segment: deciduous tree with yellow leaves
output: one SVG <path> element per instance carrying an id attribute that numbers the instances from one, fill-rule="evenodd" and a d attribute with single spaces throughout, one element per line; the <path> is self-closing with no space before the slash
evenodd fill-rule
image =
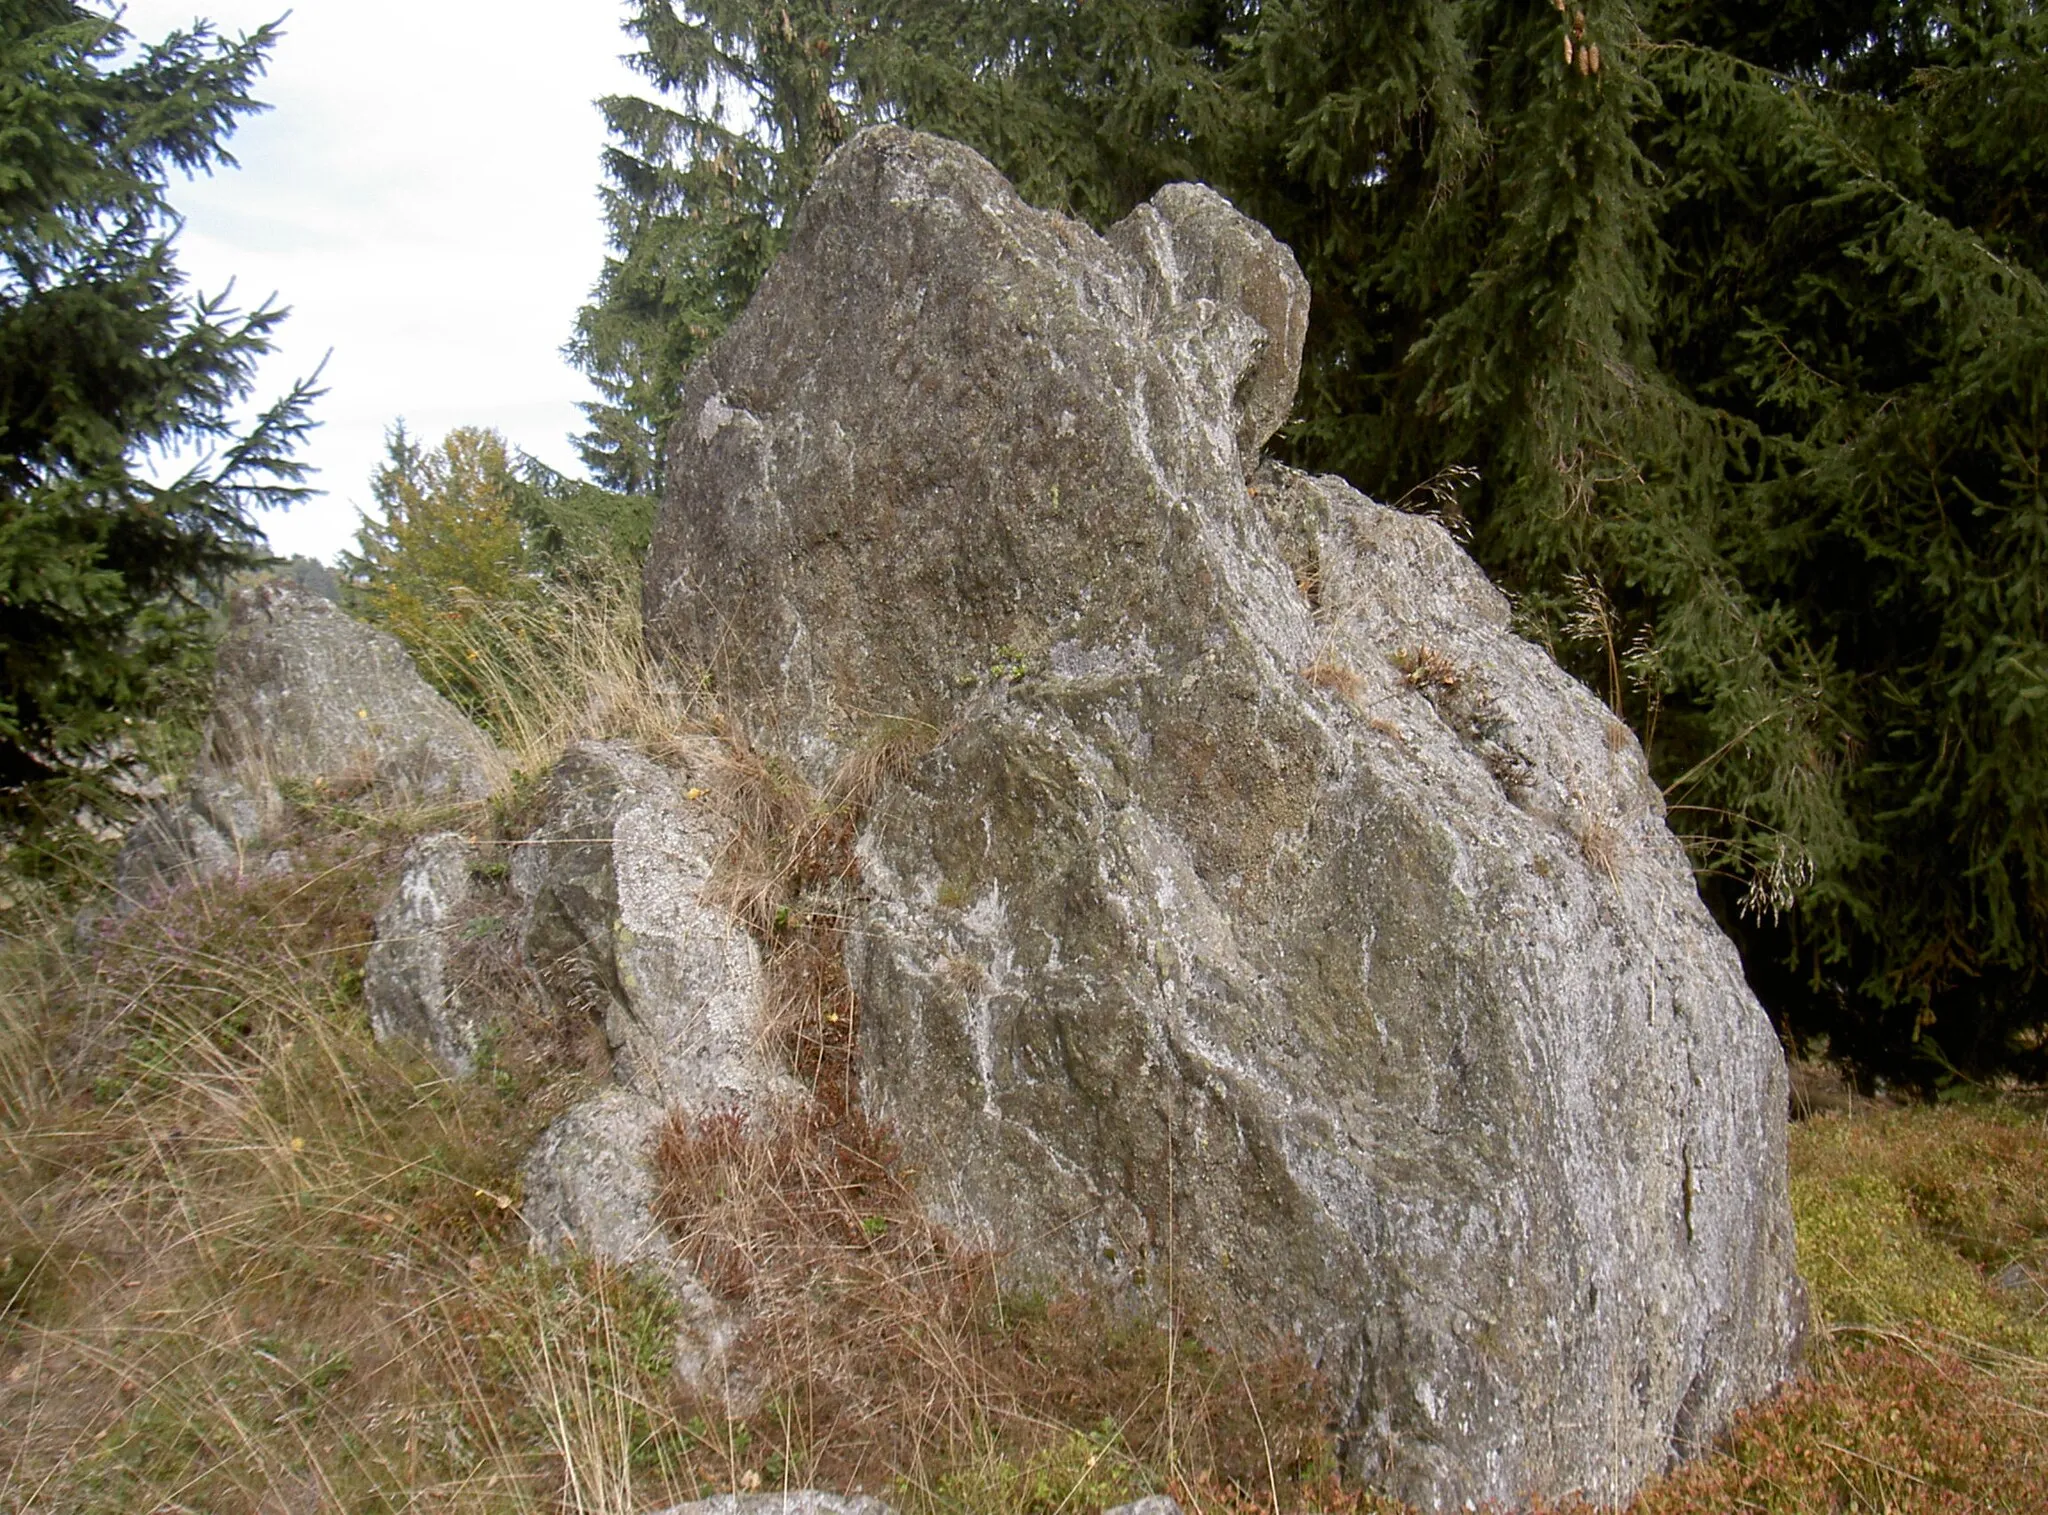
<path id="1" fill-rule="evenodd" d="M 345 600 L 354 613 L 399 637 L 433 683 L 473 710 L 480 705 L 482 691 L 474 669 L 497 651 L 489 644 L 503 620 L 482 609 L 537 596 L 542 589 L 537 562 L 515 504 L 521 486 L 503 438 L 492 429 L 456 427 L 437 446 L 425 447 L 399 423 L 388 434 L 386 460 L 373 477 L 370 490 L 382 519 L 365 516 L 357 532 L 357 552 L 343 554 Z"/>

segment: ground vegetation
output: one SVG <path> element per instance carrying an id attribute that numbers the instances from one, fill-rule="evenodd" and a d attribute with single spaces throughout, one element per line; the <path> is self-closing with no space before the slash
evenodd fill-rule
<path id="1" fill-rule="evenodd" d="M 633 1515 L 714 1490 L 856 1484 L 915 1514 L 1057 1515 L 1168 1487 L 1197 1515 L 1406 1515 L 1395 1505 L 1337 1482 L 1308 1364 L 1231 1341 L 1193 1297 L 1144 1315 L 1089 1294 L 1021 1290 L 992 1255 L 920 1213 L 888 1138 L 834 1095 L 844 1071 L 789 1044 L 827 1097 L 807 1118 L 751 1130 L 720 1118 L 675 1121 L 661 1140 L 662 1210 L 679 1245 L 746 1326 L 752 1376 L 730 1400 L 674 1377 L 675 1306 L 657 1286 L 587 1258 L 535 1259 L 519 1222 L 520 1162 L 538 1129 L 588 1087 L 514 965 L 506 848 L 528 827 L 534 780 L 511 773 L 499 794 L 470 806 L 371 815 L 342 795 L 294 790 L 285 870 L 196 885 L 79 937 L 69 910 L 17 915 L 0 951 L 0 1267 L 0 1509 L 265 1511 L 286 1504 Z M 1961 1085 L 1948 1101 L 1911 1107 L 1851 1098 L 1793 1128 L 1794 1209 L 1815 1311 L 1807 1375 L 1746 1415 L 1714 1451 L 1642 1491 L 1634 1512 L 2031 1511 L 2048 1464 L 2048 1128 L 2038 1096 Z M 476 839 L 477 901 L 456 966 L 502 1017 L 474 1076 L 458 1081 L 370 1033 L 361 987 L 373 913 L 413 835 L 453 827 Z M 719 740 L 700 710 L 618 649 L 638 646 L 637 599 L 605 600 L 613 623 L 553 642 L 554 680 L 503 679 L 494 722 L 530 734 L 521 765 L 530 776 L 575 737 Z M 745 825 L 741 887 L 771 948 L 800 938 L 859 783 L 813 797 L 737 748 L 713 795 Z"/>

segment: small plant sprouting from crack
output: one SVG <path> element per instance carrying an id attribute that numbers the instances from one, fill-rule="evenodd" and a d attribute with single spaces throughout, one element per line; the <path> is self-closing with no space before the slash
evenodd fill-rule
<path id="1" fill-rule="evenodd" d="M 1584 817 L 1576 833 L 1581 852 L 1587 863 L 1618 890 L 1621 886 L 1620 868 L 1623 840 L 1618 828 L 1602 817 Z"/>
<path id="2" fill-rule="evenodd" d="M 1451 657 L 1427 642 L 1396 654 L 1393 660 L 1408 685 L 1426 694 L 1437 691 L 1446 692 L 1456 691 L 1465 680 L 1465 673 Z"/>

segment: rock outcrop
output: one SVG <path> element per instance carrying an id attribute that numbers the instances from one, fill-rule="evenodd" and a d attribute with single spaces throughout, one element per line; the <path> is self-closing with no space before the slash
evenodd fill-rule
<path id="1" fill-rule="evenodd" d="M 489 793 L 500 758 L 488 739 L 421 678 L 397 640 L 346 615 L 329 600 L 288 580 L 270 579 L 236 592 L 230 603 L 230 627 L 219 648 L 209 721 L 193 776 L 180 792 L 154 805 L 131 831 L 115 867 L 116 909 L 130 909 L 163 891 L 197 879 L 241 872 L 268 860 L 263 848 L 284 814 L 280 784 L 299 783 L 382 808 L 477 800 Z"/>
<path id="2" fill-rule="evenodd" d="M 523 1165 L 524 1218 L 537 1247 L 558 1255 L 572 1248 L 652 1271 L 668 1282 L 683 1307 L 674 1357 L 681 1378 L 713 1396 L 745 1392 L 728 1359 L 735 1328 L 678 1257 L 654 1216 L 652 1149 L 666 1120 L 730 1109 L 766 1117 L 800 1102 L 806 1094 L 765 1044 L 762 957 L 753 936 L 712 895 L 713 871 L 730 840 L 729 827 L 685 768 L 664 766 L 620 742 L 585 742 L 569 749 L 547 778 L 537 829 L 514 850 L 511 885 L 522 902 L 521 953 L 554 1017 L 603 1027 L 611 1084 L 555 1120 Z"/>
<path id="3" fill-rule="evenodd" d="M 616 1083 L 655 1104 L 701 1113 L 724 1107 L 758 1108 L 803 1092 L 762 1043 L 763 992 L 760 947 L 732 914 L 709 896 L 713 868 L 729 842 L 728 826 L 682 773 L 662 766 L 620 742 L 585 742 L 570 749 L 548 777 L 538 828 L 514 852 L 511 884 L 523 903 L 522 953 L 558 1016 L 590 1018 L 603 1025 Z"/>
<path id="4" fill-rule="evenodd" d="M 276 810 L 275 793 L 264 788 L 253 794 L 242 783 L 203 772 L 194 773 L 180 790 L 150 804 L 125 837 L 115 868 L 115 909 L 127 909 L 198 879 L 240 873 L 248 864 L 261 860 L 267 818 Z"/>
<path id="5" fill-rule="evenodd" d="M 1255 457 L 1287 412 L 1306 319 L 1306 288 L 1287 250 L 1204 188 L 1172 186 L 1104 235 L 1026 206 L 984 160 L 958 146 L 884 127 L 833 157 L 754 302 L 688 378 L 670 442 L 668 491 L 646 577 L 651 640 L 670 662 L 710 676 L 754 741 L 821 778 L 883 717 L 915 717 L 940 735 L 874 806 L 857 836 L 864 895 L 848 967 L 860 995 L 859 1098 L 894 1128 L 938 1215 L 1010 1248 L 1012 1270 L 1154 1287 L 1165 1275 L 1238 1318 L 1297 1336 L 1325 1368 L 1350 1469 L 1428 1508 L 1570 1490 L 1620 1498 L 1786 1376 L 1804 1318 L 1786 1193 L 1784 1061 L 1728 943 L 1704 910 L 1634 738 L 1541 651 L 1511 634 L 1507 604 L 1439 526 Z"/>
<path id="6" fill-rule="evenodd" d="M 497 753 L 481 732 L 420 677 L 398 640 L 345 614 L 336 604 L 289 581 L 273 579 L 236 592 L 231 603 L 231 627 L 218 652 L 212 709 L 199 771 L 239 777 L 247 784 L 288 780 L 363 788 L 374 802 L 386 805 L 447 803 L 481 799 L 491 790 Z"/>
<path id="7" fill-rule="evenodd" d="M 381 1040 L 397 1037 L 411 1041 L 454 1075 L 473 1072 L 488 1010 L 464 993 L 453 963 L 453 951 L 473 894 L 474 846 L 460 833 L 440 832 L 419 839 L 402 859 L 398 889 L 375 918 L 375 939 L 365 963 L 364 996 L 375 1035 Z"/>

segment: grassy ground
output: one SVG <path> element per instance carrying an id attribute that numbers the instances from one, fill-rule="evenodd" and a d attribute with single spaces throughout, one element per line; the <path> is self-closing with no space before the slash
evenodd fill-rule
<path id="1" fill-rule="evenodd" d="M 849 1111 L 765 1135 L 715 1121 L 677 1124 L 662 1145 L 665 1218 L 744 1332 L 743 1377 L 717 1396 L 687 1390 L 673 1373 L 674 1309 L 657 1288 L 590 1262 L 534 1259 L 517 1218 L 519 1162 L 536 1132 L 587 1085 L 521 1012 L 478 1076 L 458 1083 L 371 1039 L 359 991 L 372 914 L 409 834 L 425 824 L 507 836 L 522 789 L 492 807 L 394 820 L 307 799 L 291 872 L 191 890 L 79 942 L 64 898 L 18 890 L 0 919 L 0 1512 L 60 1512 L 562 1511 L 625 1515 L 717 1490 L 814 1483 L 879 1492 L 911 1514 L 1066 1515 L 1167 1486 L 1203 1515 L 1310 1509 L 1356 1515 L 1396 1508 L 1334 1482 L 1307 1367 L 1240 1337 L 1230 1348 L 1192 1306 L 1173 1322 L 1133 1318 L 1090 1298 L 1020 1296 L 1002 1287 L 1000 1260 L 963 1248 L 919 1217 L 878 1133 Z M 1639 1515 L 2043 1510 L 2048 1479 L 2048 1126 L 2040 1109 L 2011 1098 L 1819 1116 L 1794 1128 L 1794 1203 L 1817 1319 L 1808 1375 L 1738 1424 L 1721 1449 L 1641 1494 Z M 527 679 L 501 728 L 530 774 L 571 734 L 596 730 L 652 742 L 677 729 L 687 703 L 649 686 L 623 599 L 597 608 L 602 633 L 542 628 L 529 639 L 553 662 L 552 635 L 604 649 L 576 678 Z M 784 794 L 775 804 L 795 858 L 844 827 Z M 767 856 L 752 867 L 762 889 L 807 887 L 805 870 Z M 471 946 L 485 971 L 506 927 L 486 915 Z M 764 894 L 752 912 L 780 931 L 791 912 Z M 798 975 L 824 1015 L 837 990 Z"/>

